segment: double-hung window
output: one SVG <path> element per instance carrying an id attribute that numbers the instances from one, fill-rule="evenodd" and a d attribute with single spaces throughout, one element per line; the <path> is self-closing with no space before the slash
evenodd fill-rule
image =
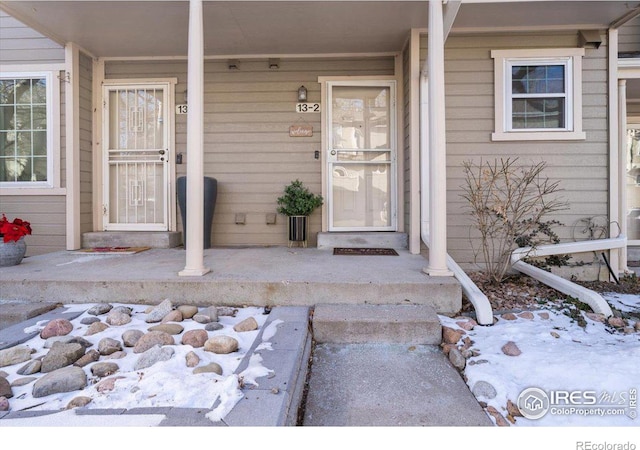
<path id="1" fill-rule="evenodd" d="M 32 72 L 4 72 L 0 74 L 0 187 L 56 187 L 57 177 L 53 174 L 55 155 L 60 151 L 55 147 L 59 146 L 59 119 L 56 120 L 59 113 L 59 85 L 56 77 L 57 71 L 36 71 Z"/>
<path id="2" fill-rule="evenodd" d="M 492 140 L 557 140 L 584 139 L 585 135 L 582 131 L 581 62 L 584 49 L 553 49 L 535 50 L 496 50 L 491 52 L 495 62 L 495 131 L 492 136 Z"/>

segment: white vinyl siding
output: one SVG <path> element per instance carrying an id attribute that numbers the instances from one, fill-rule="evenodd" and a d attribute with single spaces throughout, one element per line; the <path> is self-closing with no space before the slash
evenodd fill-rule
<path id="1" fill-rule="evenodd" d="M 618 51 L 622 53 L 636 52 L 640 52 L 640 18 L 636 18 L 619 28 L 618 43 Z M 640 57 L 638 54 L 636 57 Z"/>
<path id="2" fill-rule="evenodd" d="M 467 204 L 461 196 L 464 182 L 463 162 L 469 160 L 477 163 L 503 158 L 519 158 L 519 162 L 524 165 L 545 161 L 548 167 L 545 173 L 551 180 L 560 182 L 561 198 L 569 202 L 569 209 L 555 214 L 552 218 L 561 221 L 565 226 L 554 229 L 563 241 L 588 238 L 581 231 L 581 220 L 588 217 L 606 218 L 608 213 L 607 48 L 606 41 L 597 49 L 586 49 L 583 61 L 582 81 L 583 103 L 582 109 L 583 129 L 587 137 L 582 141 L 534 141 L 494 142 L 491 138 L 494 127 L 494 62 L 491 57 L 491 49 L 556 48 L 577 48 L 577 32 L 546 32 L 543 34 L 449 35 L 445 50 L 447 137 L 447 196 L 448 250 L 452 257 L 466 268 L 477 268 L 470 242 L 477 248 L 478 234 L 472 228 Z M 426 36 L 421 37 L 422 52 L 426 49 Z"/>
<path id="3" fill-rule="evenodd" d="M 54 42 L 10 16 L 4 12 L 0 10 L 0 65 L 23 64 L 64 63 L 65 59 L 64 51 L 64 47 Z"/>
<path id="4" fill-rule="evenodd" d="M 299 114 L 295 112 L 298 88 L 303 85 L 307 88 L 309 102 L 320 102 L 320 85 L 317 80 L 321 76 L 333 76 L 392 75 L 394 71 L 394 58 L 352 58 L 348 59 L 282 59 L 277 70 L 269 69 L 267 59 L 239 61 L 239 70 L 229 70 L 226 61 L 209 61 L 205 62 L 204 111 L 204 175 L 218 179 L 218 193 L 212 230 L 212 246 L 273 245 L 287 245 L 285 217 L 278 215 L 276 225 L 266 225 L 266 214 L 276 213 L 276 200 L 292 180 L 299 179 L 315 193 L 321 193 L 321 159 L 314 159 L 314 151 L 321 151 L 321 133 L 320 114 Z M 178 77 L 175 104 L 184 103 L 184 92 L 186 88 L 186 61 L 153 61 L 123 62 L 107 61 L 105 68 L 107 79 L 135 79 Z M 186 115 L 176 115 L 176 154 L 183 153 L 183 164 L 177 164 L 177 177 L 185 175 L 188 156 L 186 149 Z M 303 122 L 313 127 L 313 137 L 289 137 L 289 126 Z M 315 234 L 321 230 L 321 215 L 318 211 L 312 215 L 309 245 L 315 245 Z M 246 215 L 246 223 L 242 225 L 235 224 L 235 216 L 238 212 Z M 178 228 L 183 227 L 178 217 Z"/>

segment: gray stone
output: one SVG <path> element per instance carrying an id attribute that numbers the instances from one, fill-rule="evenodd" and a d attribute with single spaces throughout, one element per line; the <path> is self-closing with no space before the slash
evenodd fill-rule
<path id="1" fill-rule="evenodd" d="M 113 353 L 105 356 L 104 359 L 112 360 L 115 359 L 121 359 L 126 357 L 127 355 L 128 354 L 124 351 L 117 351 Z"/>
<path id="2" fill-rule="evenodd" d="M 67 344 L 56 342 L 42 360 L 41 371 L 43 373 L 52 372 L 63 367 L 73 364 L 85 354 L 85 350 L 83 346 L 77 343 L 71 343 Z"/>
<path id="3" fill-rule="evenodd" d="M 453 366 L 460 370 L 464 369 L 466 365 L 466 360 L 460 351 L 455 347 L 454 347 L 450 349 L 449 354 L 449 359 Z"/>
<path id="4" fill-rule="evenodd" d="M 195 367 L 199 364 L 200 360 L 199 356 L 195 353 L 195 352 L 191 351 L 186 354 L 185 359 L 187 368 L 188 367 Z"/>
<path id="5" fill-rule="evenodd" d="M 161 323 L 161 324 L 150 327 L 148 331 L 161 331 L 171 335 L 178 335 L 184 331 L 184 327 L 176 323 Z"/>
<path id="6" fill-rule="evenodd" d="M 28 346 L 22 345 L 17 346 L 2 350 L 0 350 L 0 367 L 8 366 L 20 363 L 31 359 L 31 350 Z"/>
<path id="7" fill-rule="evenodd" d="M 123 350 L 120 342 L 114 339 L 110 338 L 104 338 L 99 341 L 98 346 L 98 350 L 101 355 L 109 355 L 118 351 Z"/>
<path id="8" fill-rule="evenodd" d="M 209 322 L 211 323 L 207 323 L 204 328 L 207 331 L 217 331 L 223 329 L 224 327 L 221 323 L 217 322 Z"/>
<path id="9" fill-rule="evenodd" d="M 130 323 L 132 319 L 130 315 L 120 311 L 113 310 L 108 313 L 106 320 L 107 323 L 112 326 L 122 326 Z"/>
<path id="10" fill-rule="evenodd" d="M 71 409 L 79 407 L 83 407 L 90 403 L 92 401 L 92 397 L 80 396 L 74 398 L 67 404 L 66 409 Z"/>
<path id="11" fill-rule="evenodd" d="M 7 372 L 0 370 L 0 377 L 2 377 L 6 378 L 10 375 Z"/>
<path id="12" fill-rule="evenodd" d="M 93 349 L 91 350 L 90 350 L 86 353 L 73 364 L 74 365 L 78 367 L 84 367 L 89 364 L 93 362 L 98 361 L 100 357 L 100 353 L 97 350 Z"/>
<path id="13" fill-rule="evenodd" d="M 108 304 L 97 304 L 88 310 L 87 313 L 94 316 L 105 314 L 109 312 L 113 307 L 112 305 Z"/>
<path id="14" fill-rule="evenodd" d="M 80 323 L 84 325 L 90 325 L 93 323 L 98 322 L 101 320 L 97 317 L 94 316 L 90 317 L 85 317 L 80 320 Z"/>
<path id="15" fill-rule="evenodd" d="M 497 396 L 497 392 L 495 388 L 489 383 L 485 381 L 481 380 L 476 382 L 472 388 L 472 392 L 476 398 L 480 397 L 488 399 L 492 399 Z"/>
<path id="16" fill-rule="evenodd" d="M 183 319 L 191 319 L 198 311 L 198 310 L 197 306 L 189 305 L 181 305 L 177 307 L 177 310 L 181 312 Z"/>
<path id="17" fill-rule="evenodd" d="M 13 397 L 13 394 L 11 386 L 9 382 L 6 378 L 2 377 L 0 377 L 0 397 L 4 397 L 9 398 Z"/>
<path id="18" fill-rule="evenodd" d="M 99 362 L 91 366 L 91 373 L 95 376 L 101 378 L 111 375 L 115 373 L 119 370 L 119 366 L 117 364 L 109 362 Z"/>
<path id="19" fill-rule="evenodd" d="M 87 378 L 83 369 L 75 366 L 68 366 L 54 371 L 45 375 L 37 380 L 34 385 L 32 393 L 33 397 L 38 398 L 58 393 L 64 393 L 82 389 L 87 386 Z M 74 346 L 79 344 L 70 344 Z"/>
<path id="20" fill-rule="evenodd" d="M 215 373 L 219 375 L 223 375 L 223 370 L 221 366 L 218 364 L 214 362 L 204 366 L 198 367 L 197 367 L 193 370 L 193 374 L 210 373 Z"/>
<path id="21" fill-rule="evenodd" d="M 222 316 L 228 316 L 235 317 L 238 311 L 238 309 L 237 308 L 229 307 L 221 306 L 223 307 L 217 307 L 217 312 L 219 317 Z"/>
<path id="22" fill-rule="evenodd" d="M 35 359 L 30 361 L 19 369 L 17 370 L 17 374 L 22 375 L 31 375 L 40 372 L 41 366 L 41 362 L 39 359 Z"/>
<path id="23" fill-rule="evenodd" d="M 199 329 L 193 329 L 195 330 L 190 330 L 184 333 L 182 337 L 181 343 L 184 345 L 189 345 L 195 348 L 201 348 L 208 339 L 208 335 L 207 331 Z"/>
<path id="24" fill-rule="evenodd" d="M 12 387 L 18 387 L 26 385 L 31 383 L 38 379 L 36 378 L 38 377 L 20 377 L 22 378 L 15 379 L 11 384 Z"/>
<path id="25" fill-rule="evenodd" d="M 167 333 L 160 331 L 150 331 L 141 337 L 138 341 L 134 347 L 133 352 L 136 353 L 143 353 L 153 347 L 157 345 L 174 345 L 175 342 L 173 337 Z"/>
<path id="26" fill-rule="evenodd" d="M 61 318 L 57 318 L 59 319 L 54 319 L 48 322 L 40 333 L 40 337 L 43 339 L 47 339 L 53 336 L 61 336 L 68 335 L 73 329 L 73 325 L 69 320 Z"/>
<path id="27" fill-rule="evenodd" d="M 173 306 L 171 301 L 168 299 L 166 299 L 158 305 L 152 308 L 147 315 L 145 322 L 150 323 L 160 322 L 167 314 L 173 310 Z"/>
<path id="28" fill-rule="evenodd" d="M 70 335 L 63 336 L 54 336 L 47 339 L 44 344 L 44 348 L 51 348 L 55 342 L 68 343 L 77 343 L 81 345 L 86 349 L 92 346 L 93 344 L 85 339 L 81 337 Z"/>
<path id="29" fill-rule="evenodd" d="M 254 317 L 248 317 L 235 325 L 233 328 L 235 332 L 246 332 L 253 331 L 257 330 L 260 327 Z"/>
<path id="30" fill-rule="evenodd" d="M 134 370 L 139 370 L 150 367 L 159 362 L 169 360 L 173 355 L 175 351 L 172 347 L 161 347 L 157 345 L 144 352 L 137 361 L 134 366 Z"/>
<path id="31" fill-rule="evenodd" d="M 218 354 L 226 354 L 234 352 L 238 350 L 238 341 L 232 337 L 228 336 L 220 335 L 222 336 L 215 336 L 207 340 L 204 345 L 204 350 Z"/>
<path id="32" fill-rule="evenodd" d="M 0 396 L 0 411 L 7 412 L 5 411 L 9 411 L 10 407 L 8 399 L 6 397 Z"/>
<path id="33" fill-rule="evenodd" d="M 193 316 L 193 320 L 197 322 L 202 324 L 206 324 L 212 322 L 218 322 L 218 314 L 216 306 L 211 306 L 201 310 Z"/>
<path id="34" fill-rule="evenodd" d="M 122 335 L 122 340 L 125 347 L 134 347 L 139 340 L 144 334 L 144 332 L 140 330 L 126 330 Z"/>
<path id="35" fill-rule="evenodd" d="M 102 322 L 95 322 L 89 326 L 85 335 L 88 336 L 97 334 L 109 328 L 110 327 L 106 324 Z"/>
<path id="36" fill-rule="evenodd" d="M 130 316 L 132 313 L 132 308 L 127 306 L 121 306 L 123 305 L 115 307 L 109 312 L 116 312 L 126 314 Z"/>

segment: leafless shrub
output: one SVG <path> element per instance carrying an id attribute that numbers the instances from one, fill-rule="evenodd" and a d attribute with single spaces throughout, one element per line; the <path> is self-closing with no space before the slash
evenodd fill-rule
<path id="1" fill-rule="evenodd" d="M 515 248 L 525 246 L 535 246 L 545 242 L 557 242 L 557 237 L 550 228 L 560 222 L 543 220 L 547 214 L 566 209 L 568 205 L 555 197 L 559 190 L 559 182 L 552 182 L 542 174 L 547 164 L 543 162 L 529 166 L 517 166 L 517 159 L 507 158 L 478 164 L 468 161 L 463 163 L 466 184 L 462 187 L 464 191 L 463 198 L 467 201 L 473 220 L 473 225 L 480 233 L 480 248 L 473 247 L 476 260 L 481 253 L 487 273 L 494 284 L 500 283 L 505 277 L 510 265 L 510 255 Z"/>

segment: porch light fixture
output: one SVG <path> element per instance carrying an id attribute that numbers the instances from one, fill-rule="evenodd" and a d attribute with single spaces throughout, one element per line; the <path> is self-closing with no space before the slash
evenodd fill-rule
<path id="1" fill-rule="evenodd" d="M 280 69 L 279 68 L 279 59 L 274 58 L 270 58 L 272 59 L 269 59 L 268 64 L 269 69 L 274 70 Z"/>
<path id="2" fill-rule="evenodd" d="M 307 90 L 302 84 L 298 90 L 298 102 L 306 102 L 307 100 Z"/>
<path id="3" fill-rule="evenodd" d="M 228 69 L 231 70 L 239 70 L 239 61 L 236 59 L 230 59 L 232 60 L 228 60 Z"/>

